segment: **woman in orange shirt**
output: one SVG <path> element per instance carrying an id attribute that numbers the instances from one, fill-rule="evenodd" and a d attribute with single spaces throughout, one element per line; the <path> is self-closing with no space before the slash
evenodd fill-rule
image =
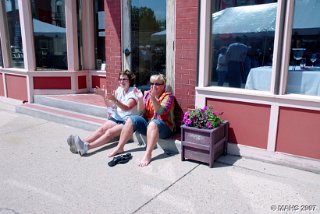
<path id="1" fill-rule="evenodd" d="M 140 90 L 136 89 L 134 91 L 138 99 L 138 110 L 141 116 L 135 115 L 130 116 L 126 122 L 121 133 L 119 142 L 117 146 L 108 156 L 112 157 L 120 153 L 124 152 L 124 146 L 132 136 L 135 131 L 136 131 L 142 134 L 147 135 L 147 148 L 145 153 L 142 159 L 139 164 L 139 166 L 147 166 L 151 161 L 152 156 L 152 152 L 159 138 L 167 138 L 171 136 L 175 130 L 174 113 L 174 97 L 171 92 L 166 92 L 166 80 L 164 75 L 159 74 L 157 75 L 152 75 L 150 78 L 150 90 L 145 92 L 144 97 Z"/>

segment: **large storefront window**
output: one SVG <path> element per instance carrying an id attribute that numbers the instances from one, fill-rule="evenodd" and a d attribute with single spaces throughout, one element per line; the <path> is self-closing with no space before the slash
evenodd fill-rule
<path id="1" fill-rule="evenodd" d="M 94 1 L 95 15 L 95 49 L 96 69 L 98 70 L 104 70 L 105 68 L 105 31 L 104 12 L 104 0 L 96 0 Z"/>
<path id="2" fill-rule="evenodd" d="M 6 12 L 5 15 L 5 20 L 7 23 L 7 28 L 9 35 L 9 48 L 10 46 L 9 55 L 9 59 L 10 67 L 23 68 L 24 68 L 23 50 L 20 23 L 19 14 L 18 1 L 16 0 L 7 0 L 1 2 L 4 3 L 4 7 Z"/>
<path id="3" fill-rule="evenodd" d="M 309 95 L 320 96 L 320 36 L 320 1 L 306 0 L 295 0 L 294 13 L 292 30 L 291 51 L 286 93 L 302 94 Z"/>
<path id="4" fill-rule="evenodd" d="M 131 0 L 131 38 L 132 60 L 132 69 L 136 76 L 136 84 L 143 89 L 148 87 L 150 75 L 157 73 L 166 74 L 166 0 Z"/>
<path id="5" fill-rule="evenodd" d="M 67 69 L 67 56 L 66 33 L 65 10 L 65 4 L 64 0 L 51 0 L 47 1 L 37 0 L 31 0 L 32 10 L 33 24 L 34 40 L 35 46 L 36 64 L 37 70 L 58 69 Z"/>
<path id="6" fill-rule="evenodd" d="M 267 69 L 271 72 L 264 74 L 271 78 L 271 73 L 272 61 L 274 46 L 274 40 L 276 17 L 277 1 L 271 0 L 240 1 L 228 0 L 220 0 L 218 1 L 212 1 L 212 24 L 211 55 L 212 53 L 211 68 L 210 85 L 228 87 L 253 89 L 248 78 L 254 70 Z M 270 90 L 270 84 L 264 90 Z"/>

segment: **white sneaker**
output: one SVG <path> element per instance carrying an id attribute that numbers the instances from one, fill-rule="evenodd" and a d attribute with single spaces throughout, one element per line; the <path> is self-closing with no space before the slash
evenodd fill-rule
<path id="1" fill-rule="evenodd" d="M 87 153 L 88 149 L 88 144 L 82 141 L 79 136 L 76 136 L 74 140 L 75 144 L 76 147 L 78 152 L 80 155 L 81 156 Z"/>
<path id="2" fill-rule="evenodd" d="M 67 142 L 70 148 L 70 150 L 71 152 L 76 154 L 77 153 L 78 153 L 76 146 L 74 140 L 75 142 L 74 138 L 75 140 L 75 135 L 71 135 L 67 138 Z"/>

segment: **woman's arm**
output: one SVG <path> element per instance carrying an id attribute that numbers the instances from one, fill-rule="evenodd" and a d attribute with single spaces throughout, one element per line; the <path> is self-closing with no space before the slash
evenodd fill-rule
<path id="1" fill-rule="evenodd" d="M 165 92 L 164 93 L 162 96 L 161 101 L 160 103 L 157 99 L 158 104 L 159 102 L 159 107 L 156 109 L 155 110 L 156 113 L 160 115 L 163 114 L 167 113 L 172 108 L 174 108 L 174 97 L 171 93 Z"/>
<path id="2" fill-rule="evenodd" d="M 127 104 L 122 103 L 121 101 L 117 100 L 114 102 L 115 104 L 116 105 L 120 108 L 125 111 L 128 111 L 135 107 L 137 104 L 136 100 L 132 98 L 129 99 Z"/>
<path id="3" fill-rule="evenodd" d="M 104 84 L 102 88 L 101 88 L 97 86 L 96 87 L 94 90 L 95 94 L 99 95 L 99 96 L 103 97 L 104 102 L 106 106 L 110 106 L 110 104 L 111 104 L 109 99 L 108 98 L 107 89 L 106 91 Z"/>
<path id="4" fill-rule="evenodd" d="M 121 91 L 119 88 L 113 93 L 108 95 L 107 98 L 109 100 L 113 102 L 114 104 L 115 105 L 120 108 L 124 111 L 128 111 L 135 107 L 137 103 L 137 102 L 133 97 L 129 97 L 128 102 L 129 103 L 124 103 L 117 99 L 118 95 L 118 93 L 122 93 L 122 89 Z"/>
<path id="5" fill-rule="evenodd" d="M 139 113 L 140 113 L 144 112 L 145 108 L 144 101 L 143 102 L 144 97 L 142 92 L 140 92 L 142 91 L 136 88 L 134 88 L 134 94 L 136 95 L 137 99 L 137 109 Z M 146 96 L 146 93 L 145 94 Z"/>
<path id="6" fill-rule="evenodd" d="M 151 103 L 152 101 L 153 108 L 155 112 L 158 112 L 161 106 L 161 105 L 158 99 L 154 96 L 151 96 L 150 94 Z"/>

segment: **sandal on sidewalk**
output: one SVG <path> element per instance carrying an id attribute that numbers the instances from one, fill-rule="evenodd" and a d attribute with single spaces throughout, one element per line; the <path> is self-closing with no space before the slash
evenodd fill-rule
<path id="1" fill-rule="evenodd" d="M 111 167 L 112 167 L 118 164 L 124 164 L 128 162 L 129 162 L 130 159 L 132 159 L 132 157 L 131 153 L 127 153 L 125 154 L 114 157 L 109 163 L 108 161 L 108 165 Z"/>

